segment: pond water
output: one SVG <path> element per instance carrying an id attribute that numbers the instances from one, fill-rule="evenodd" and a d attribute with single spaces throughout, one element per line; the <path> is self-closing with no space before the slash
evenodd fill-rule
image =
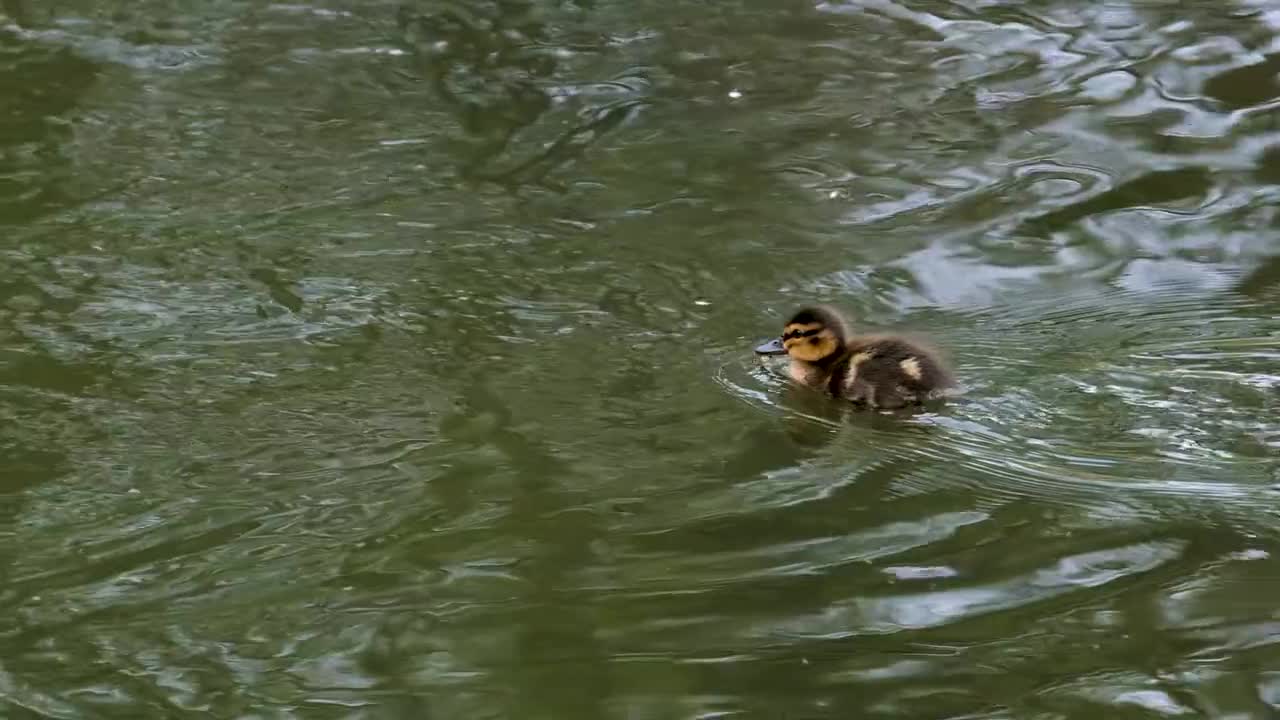
<path id="1" fill-rule="evenodd" d="M 465 2 L 190 0 L 5 0 L 0 55 L 0 712 L 6 718 L 1029 718 L 1280 717 L 1280 1 L 893 0 L 476 0 Z M 902 417 L 863 412 L 788 385 L 750 354 L 795 306 L 815 300 L 838 304 L 863 328 L 905 328 L 931 337 L 952 359 L 965 392 L 943 408 Z"/>

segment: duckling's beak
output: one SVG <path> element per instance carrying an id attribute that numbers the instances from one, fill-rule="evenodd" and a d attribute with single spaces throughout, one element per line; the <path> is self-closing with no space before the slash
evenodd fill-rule
<path id="1" fill-rule="evenodd" d="M 787 351 L 783 345 L 782 339 L 778 337 L 756 347 L 754 352 L 760 355 L 775 355 L 786 354 Z"/>

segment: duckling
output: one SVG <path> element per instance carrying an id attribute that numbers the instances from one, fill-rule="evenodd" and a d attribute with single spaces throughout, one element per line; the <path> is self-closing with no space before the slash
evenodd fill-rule
<path id="1" fill-rule="evenodd" d="M 796 382 L 817 389 L 824 389 L 833 396 L 873 408 L 896 409 L 939 397 L 955 384 L 952 375 L 937 354 L 915 341 L 895 335 L 854 335 L 839 312 L 825 305 L 800 309 L 785 323 L 783 335 L 759 346 L 754 351 L 761 355 L 788 355 L 790 360 L 788 374 Z"/>

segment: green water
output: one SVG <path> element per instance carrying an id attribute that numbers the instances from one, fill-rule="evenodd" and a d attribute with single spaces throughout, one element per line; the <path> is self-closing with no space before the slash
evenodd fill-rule
<path id="1" fill-rule="evenodd" d="M 0 44 L 0 711 L 1 718 L 1028 718 L 1280 717 L 1280 87 L 1280 2 L 630 1 L 335 2 L 7 0 Z M 789 386 L 749 353 L 793 307 L 815 299 L 844 307 L 862 328 L 907 327 L 947 349 L 966 392 L 940 410 L 903 418 L 862 413 Z"/>

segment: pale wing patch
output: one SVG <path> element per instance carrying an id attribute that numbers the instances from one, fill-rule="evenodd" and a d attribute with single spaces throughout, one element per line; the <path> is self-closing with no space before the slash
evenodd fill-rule
<path id="1" fill-rule="evenodd" d="M 911 357 L 903 360 L 899 363 L 900 367 L 905 374 L 913 379 L 918 381 L 922 379 L 923 375 L 921 367 L 917 358 Z"/>
<path id="2" fill-rule="evenodd" d="M 867 352 L 859 352 L 850 357 L 848 368 L 844 380 L 844 384 L 847 394 L 853 389 L 858 377 L 858 368 L 860 364 L 872 358 L 872 354 Z"/>

